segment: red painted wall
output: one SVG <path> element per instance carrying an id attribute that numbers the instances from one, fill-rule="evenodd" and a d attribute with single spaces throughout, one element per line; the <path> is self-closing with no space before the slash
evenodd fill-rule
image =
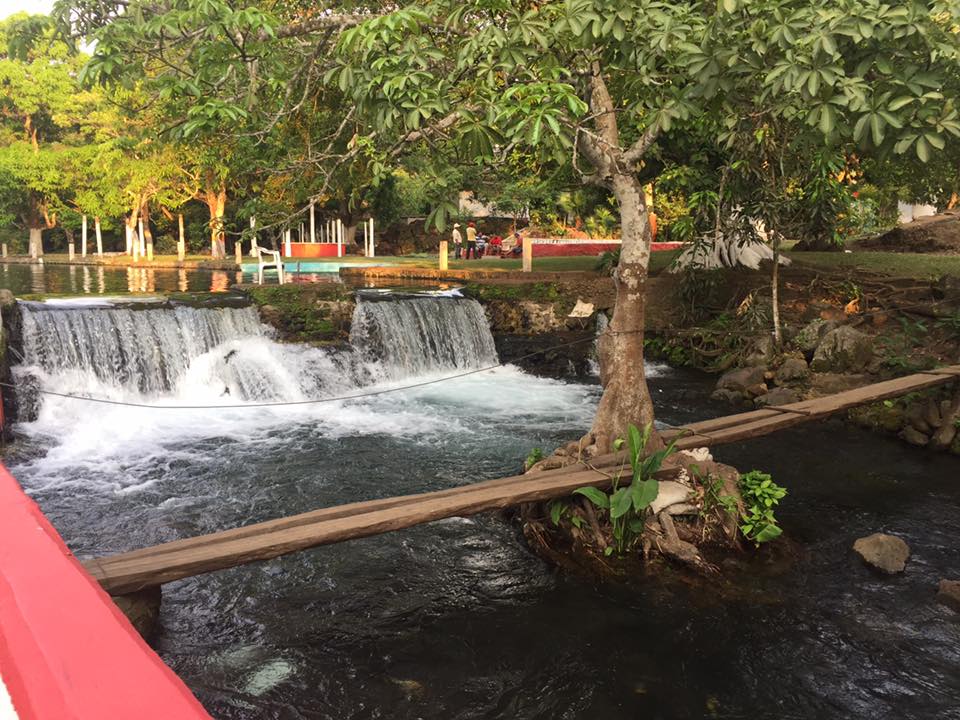
<path id="1" fill-rule="evenodd" d="M 20 720 L 190 720 L 210 717 L 182 682 L 147 645 L 105 593 L 83 569 L 34 502 L 27 497 L 5 467 L 0 464 L 0 672 Z"/>
<path id="2" fill-rule="evenodd" d="M 330 257 L 338 257 L 338 245 L 335 243 L 298 243 L 292 242 L 290 245 L 290 257 L 305 258 Z"/>
<path id="3" fill-rule="evenodd" d="M 620 249 L 620 243 L 606 242 L 601 241 L 588 243 L 539 243 L 533 239 L 532 244 L 533 257 L 574 256 L 600 255 L 604 252 Z M 661 243 L 653 242 L 651 246 L 652 251 L 671 250 L 682 246 L 682 243 Z"/>

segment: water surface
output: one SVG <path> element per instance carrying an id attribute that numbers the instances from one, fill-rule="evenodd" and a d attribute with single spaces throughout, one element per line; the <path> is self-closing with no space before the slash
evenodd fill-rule
<path id="1" fill-rule="evenodd" d="M 799 544 L 799 560 L 785 570 L 762 565 L 730 579 L 738 593 L 656 577 L 614 587 L 559 573 L 528 552 L 515 525 L 494 515 L 453 519 L 165 585 L 158 650 L 217 718 L 510 718 L 954 718 L 960 718 L 960 625 L 955 614 L 933 601 L 937 579 L 960 576 L 960 470 L 956 458 L 929 454 L 835 423 L 820 423 L 718 450 L 718 457 L 743 469 L 764 468 L 790 490 L 780 515 L 787 534 Z M 540 379 L 508 367 L 398 393 L 289 408 L 183 410 L 90 406 L 75 400 L 46 398 L 11 460 L 12 469 L 75 551 L 83 555 L 115 552 L 339 503 L 441 488 L 514 473 L 532 447 L 551 448 L 583 433 L 598 400 L 597 386 Z M 313 350 L 284 347 L 246 329 L 225 344 L 196 354 L 164 390 L 129 377 L 53 365 L 36 370 L 47 387 L 69 387 L 172 406 L 186 401 L 229 405 L 240 396 L 325 392 L 334 397 L 347 389 L 392 387 L 445 373 L 434 363 L 382 368 L 364 352 L 324 361 Z M 710 379 L 654 366 L 652 387 L 661 418 L 674 424 L 730 411 L 704 400 Z M 849 549 L 856 537 L 878 530 L 900 534 L 915 553 L 904 576 L 881 579 L 864 568 Z M 413 330 L 410 307 L 378 321 L 379 305 L 369 319 L 384 332 Z M 477 317 L 445 307 L 450 329 L 475 334 Z M 156 323 L 162 338 L 202 319 L 168 316 Z M 106 319 L 80 324 L 92 334 Z M 325 378 L 304 390 L 303 376 Z M 268 377 L 264 386 L 243 378 Z"/>

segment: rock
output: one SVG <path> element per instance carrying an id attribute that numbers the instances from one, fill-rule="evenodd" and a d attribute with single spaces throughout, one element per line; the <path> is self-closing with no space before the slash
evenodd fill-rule
<path id="1" fill-rule="evenodd" d="M 717 390 L 723 389 L 746 393 L 748 388 L 763 384 L 765 368 L 759 366 L 753 366 L 732 370 L 722 375 L 717 384 Z"/>
<path id="2" fill-rule="evenodd" d="M 741 392 L 727 389 L 717 389 L 710 395 L 711 399 L 715 400 L 728 402 L 735 405 L 739 405 L 744 403 L 747 401 L 747 397 Z"/>
<path id="3" fill-rule="evenodd" d="M 938 404 L 933 398 L 929 398 L 923 406 L 923 419 L 933 428 L 940 428 L 942 421 Z"/>
<path id="4" fill-rule="evenodd" d="M 957 435 L 957 426 L 953 423 L 950 423 L 941 425 L 932 436 L 930 440 L 929 447 L 936 450 L 945 450 L 950 447 Z"/>
<path id="5" fill-rule="evenodd" d="M 526 332 L 533 334 L 552 332 L 563 328 L 563 321 L 556 316 L 554 304 L 550 303 L 541 303 L 525 300 L 519 303 L 523 315 Z"/>
<path id="6" fill-rule="evenodd" d="M 124 595 L 112 596 L 113 601 L 137 631 L 145 640 L 149 640 L 155 628 L 159 615 L 161 600 L 161 586 L 153 586 L 136 592 Z"/>
<path id="7" fill-rule="evenodd" d="M 748 398 L 754 398 L 759 396 L 764 395 L 768 392 L 768 386 L 764 383 L 760 383 L 755 385 L 752 385 L 746 388 L 745 393 Z"/>
<path id="8" fill-rule="evenodd" d="M 712 462 L 713 458 L 711 453 L 709 447 L 700 447 L 696 448 L 691 448 L 681 451 L 681 454 L 690 457 L 695 462 Z"/>
<path id="9" fill-rule="evenodd" d="M 855 541 L 853 548 L 869 566 L 886 574 L 895 574 L 903 572 L 910 553 L 909 545 L 899 537 L 880 533 L 876 533 L 869 536 L 861 538 Z"/>
<path id="10" fill-rule="evenodd" d="M 793 341 L 793 345 L 802 352 L 808 355 L 813 353 L 826 333 L 832 330 L 836 327 L 836 323 L 818 318 L 812 321 L 798 332 Z"/>
<path id="11" fill-rule="evenodd" d="M 908 424 L 916 430 L 921 433 L 928 435 L 932 433 L 933 429 L 929 424 L 925 418 L 924 407 L 919 404 L 914 404 L 909 407 L 906 413 L 906 419 Z"/>
<path id="12" fill-rule="evenodd" d="M 801 383 L 805 381 L 809 374 L 809 369 L 806 361 L 801 358 L 792 357 L 786 359 L 776 372 L 773 379 L 775 384 L 780 386 Z"/>
<path id="13" fill-rule="evenodd" d="M 692 497 L 693 493 L 689 487 L 678 482 L 670 481 L 661 481 L 659 484 L 659 489 L 657 497 L 650 506 L 654 515 L 658 515 L 664 508 L 680 503 L 684 503 Z"/>
<path id="14" fill-rule="evenodd" d="M 817 373 L 812 375 L 811 380 L 811 387 L 820 395 L 834 394 L 857 388 L 867 384 L 872 380 L 867 375 L 859 374 L 827 373 Z"/>
<path id="15" fill-rule="evenodd" d="M 757 407 L 762 407 L 783 405 L 798 402 L 800 398 L 799 394 L 795 391 L 786 387 L 777 387 L 765 394 L 755 398 L 754 403 Z"/>
<path id="16" fill-rule="evenodd" d="M 953 580 L 941 579 L 939 583 L 938 590 L 936 598 L 938 602 L 947 606 L 957 612 L 960 612 L 960 580 Z"/>
<path id="17" fill-rule="evenodd" d="M 773 337 L 768 335 L 760 338 L 754 341 L 746 355 L 745 364 L 749 366 L 766 366 L 773 360 L 776 355 L 776 346 Z"/>
<path id="18" fill-rule="evenodd" d="M 16 299 L 13 293 L 8 289 L 2 288 L 4 289 L 0 289 L 0 308 L 6 308 L 14 306 L 16 302 Z"/>
<path id="19" fill-rule="evenodd" d="M 826 372 L 861 372 L 867 368 L 873 357 L 873 340 L 865 334 L 849 326 L 841 326 L 825 334 L 816 349 L 811 365 L 813 371 Z"/>
<path id="20" fill-rule="evenodd" d="M 929 437 L 912 426 L 911 425 L 907 425 L 900 431 L 899 436 L 908 443 L 920 447 L 925 447 L 929 442 Z"/>

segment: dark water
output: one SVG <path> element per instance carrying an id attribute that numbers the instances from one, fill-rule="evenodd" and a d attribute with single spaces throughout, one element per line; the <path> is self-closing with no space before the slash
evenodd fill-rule
<path id="1" fill-rule="evenodd" d="M 718 458 L 745 469 L 764 468 L 790 490 L 779 514 L 787 532 L 801 547 L 800 559 L 785 573 L 758 566 L 754 573 L 730 579 L 742 590 L 734 595 L 651 577 L 617 588 L 559 574 L 527 551 L 515 527 L 494 516 L 449 520 L 166 585 L 158 650 L 217 718 L 458 718 L 624 718 L 960 718 L 960 620 L 933 600 L 938 579 L 960 576 L 960 463 L 953 457 L 931 455 L 836 423 L 820 423 L 717 451 Z M 41 419 L 12 462 L 14 471 L 77 553 L 116 551 L 337 503 L 455 485 L 514 472 L 532 446 L 549 447 L 578 435 L 592 412 L 596 388 L 566 385 L 506 371 L 412 392 L 288 415 L 222 411 L 209 415 L 101 410 L 97 423 L 83 422 L 84 411 L 59 406 L 57 423 Z M 703 401 L 708 379 L 668 370 L 652 382 L 662 419 L 677 423 L 730 411 Z M 904 576 L 879 579 L 862 566 L 849 549 L 856 537 L 875 531 L 894 532 L 909 541 L 914 553 Z"/>

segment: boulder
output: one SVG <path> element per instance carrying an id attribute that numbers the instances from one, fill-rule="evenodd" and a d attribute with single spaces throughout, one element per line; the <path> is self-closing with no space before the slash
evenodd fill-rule
<path id="1" fill-rule="evenodd" d="M 856 540 L 853 547 L 854 551 L 871 567 L 886 574 L 895 574 L 903 572 L 910 553 L 909 545 L 899 537 L 880 533 L 876 533 Z"/>
<path id="2" fill-rule="evenodd" d="M 773 379 L 774 383 L 779 386 L 795 384 L 804 382 L 807 378 L 809 374 L 809 369 L 807 363 L 803 358 L 792 357 L 786 359 L 776 372 Z"/>
<path id="3" fill-rule="evenodd" d="M 857 388 L 867 384 L 872 381 L 868 375 L 860 374 L 826 373 L 817 373 L 811 376 L 811 387 L 820 395 L 834 394 Z"/>
<path id="4" fill-rule="evenodd" d="M 16 304 L 16 299 L 13 293 L 8 289 L 4 288 L 0 290 L 0 308 L 8 308 Z"/>
<path id="5" fill-rule="evenodd" d="M 860 372 L 866 369 L 873 358 L 873 340 L 865 334 L 849 326 L 841 326 L 824 334 L 815 351 L 811 366 L 814 371 L 823 372 Z"/>
<path id="6" fill-rule="evenodd" d="M 735 405 L 744 403 L 747 399 L 743 392 L 722 388 L 721 388 L 714 391 L 711 395 L 711 399 L 715 400 L 728 402 Z"/>
<path id="7" fill-rule="evenodd" d="M 925 447 L 929 442 L 929 437 L 925 434 L 910 425 L 906 425 L 900 432 L 899 436 L 908 443 L 920 447 Z"/>
<path id="8" fill-rule="evenodd" d="M 793 345 L 799 350 L 807 355 L 812 354 L 819 344 L 824 335 L 836 327 L 836 323 L 819 318 L 813 320 L 809 323 L 797 333 L 793 340 Z"/>
<path id="9" fill-rule="evenodd" d="M 798 402 L 800 398 L 799 394 L 795 391 L 786 387 L 777 387 L 765 394 L 755 398 L 754 403 L 758 408 L 782 405 Z"/>
<path id="10" fill-rule="evenodd" d="M 957 436 L 957 426 L 953 423 L 945 424 L 938 428 L 931 438 L 929 446 L 934 449 L 939 450 L 945 450 L 950 447 Z"/>
<path id="11" fill-rule="evenodd" d="M 923 406 L 923 419 L 933 428 L 939 428 L 942 423 L 942 418 L 940 413 L 939 404 L 932 398 L 928 398 L 927 402 Z"/>
<path id="12" fill-rule="evenodd" d="M 953 580 L 941 579 L 939 583 L 938 590 L 936 598 L 938 602 L 947 606 L 957 612 L 960 612 L 960 580 Z"/>
<path id="13" fill-rule="evenodd" d="M 764 377 L 765 369 L 761 366 L 753 366 L 732 370 L 722 375 L 717 384 L 717 389 L 731 390 L 742 393 L 746 393 L 748 388 L 755 387 L 764 383 Z"/>
<path id="14" fill-rule="evenodd" d="M 913 404 L 908 409 L 906 413 L 906 419 L 908 424 L 916 430 L 921 433 L 928 435 L 932 433 L 933 429 L 927 421 L 925 417 L 924 408 L 923 404 Z"/>
<path id="15" fill-rule="evenodd" d="M 751 345 L 746 355 L 745 364 L 749 366 L 766 366 L 773 360 L 776 355 L 776 346 L 773 336 L 766 335 L 754 341 Z"/>

